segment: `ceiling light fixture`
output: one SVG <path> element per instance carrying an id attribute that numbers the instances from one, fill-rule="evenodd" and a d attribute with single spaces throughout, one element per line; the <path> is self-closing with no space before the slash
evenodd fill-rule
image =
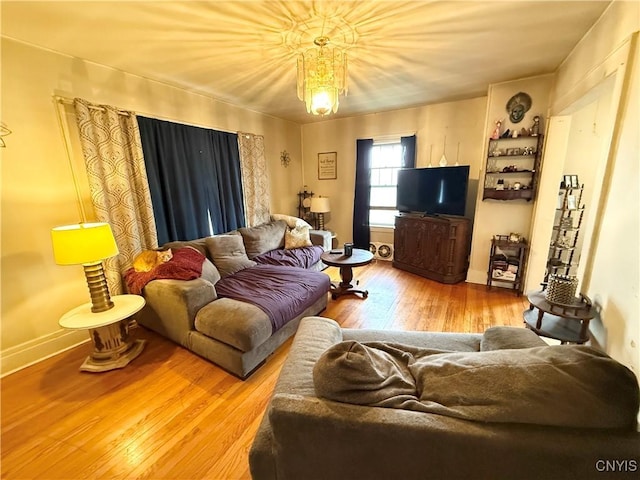
<path id="1" fill-rule="evenodd" d="M 304 101 L 308 112 L 317 115 L 324 116 L 337 111 L 339 103 L 339 94 L 347 94 L 347 54 L 341 49 L 329 46 L 329 37 L 321 36 L 315 39 L 314 43 L 318 48 L 314 47 L 307 49 L 298 56 L 297 69 L 297 93 L 300 100 Z"/>

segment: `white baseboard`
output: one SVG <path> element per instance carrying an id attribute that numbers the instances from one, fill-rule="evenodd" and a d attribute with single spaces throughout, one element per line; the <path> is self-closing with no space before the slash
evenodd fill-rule
<path id="1" fill-rule="evenodd" d="M 469 269 L 467 273 L 466 283 L 471 283 L 485 285 L 487 281 L 487 272 L 483 270 L 484 271 L 473 270 Z"/>
<path id="2" fill-rule="evenodd" d="M 10 374 L 77 346 L 90 341 L 87 330 L 61 330 L 52 333 L 6 349 L 0 352 L 0 378 Z"/>

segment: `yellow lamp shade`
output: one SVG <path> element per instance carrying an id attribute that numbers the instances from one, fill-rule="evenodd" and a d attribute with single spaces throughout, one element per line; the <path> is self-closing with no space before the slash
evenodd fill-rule
<path id="1" fill-rule="evenodd" d="M 116 255 L 119 253 L 110 225 L 106 223 L 82 223 L 73 225 L 54 227 L 51 232 L 55 260 L 58 265 L 71 265 L 96 263 Z"/>

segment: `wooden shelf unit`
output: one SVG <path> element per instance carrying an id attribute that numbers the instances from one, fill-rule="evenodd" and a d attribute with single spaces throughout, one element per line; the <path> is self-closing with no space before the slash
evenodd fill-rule
<path id="1" fill-rule="evenodd" d="M 540 166 L 543 147 L 543 134 L 535 136 L 521 136 L 514 138 L 510 137 L 495 139 L 489 139 L 489 143 L 486 161 L 483 189 L 483 200 L 489 199 L 506 201 L 519 200 L 530 201 L 534 199 L 537 191 Z M 505 184 L 503 189 L 497 189 L 496 185 L 500 179 L 504 180 L 503 176 L 509 179 L 509 183 Z M 519 154 L 506 154 L 506 152 L 517 148 Z M 513 188 L 516 182 L 520 183 L 520 189 Z M 515 166 L 515 171 L 509 168 Z"/>
<path id="2" fill-rule="evenodd" d="M 487 274 L 487 287 L 490 289 L 494 282 L 510 285 L 512 289 L 514 289 L 518 295 L 521 295 L 523 290 L 523 279 L 526 260 L 526 254 L 528 250 L 528 243 L 523 239 L 518 242 L 509 241 L 509 236 L 505 235 L 497 235 L 492 238 L 489 258 L 489 262 Z M 502 251 L 507 259 L 503 261 L 509 262 L 509 258 L 513 262 L 517 262 L 517 269 L 513 279 L 500 276 L 496 276 L 496 272 L 501 270 L 496 267 L 496 263 L 503 260 L 497 258 L 498 254 L 498 250 Z"/>
<path id="3" fill-rule="evenodd" d="M 576 256 L 578 238 L 583 219 L 585 208 L 581 203 L 584 185 L 576 188 L 561 188 L 559 192 L 559 205 L 556 211 L 556 217 L 549 249 L 546 272 L 544 282 L 548 280 L 549 275 L 558 273 L 566 275 L 571 275 L 578 264 Z M 570 196 L 574 197 L 573 201 L 569 201 Z"/>

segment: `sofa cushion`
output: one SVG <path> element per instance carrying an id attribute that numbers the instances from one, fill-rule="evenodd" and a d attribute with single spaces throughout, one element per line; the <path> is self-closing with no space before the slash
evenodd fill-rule
<path id="1" fill-rule="evenodd" d="M 480 344 L 480 351 L 487 351 L 505 349 L 511 349 L 528 348 L 548 345 L 539 336 L 527 328 L 523 328 L 500 326 L 488 328 L 483 334 Z"/>
<path id="2" fill-rule="evenodd" d="M 132 267 L 125 272 L 124 277 L 127 287 L 129 293 L 140 295 L 147 284 L 152 281 L 162 279 L 185 280 L 191 280 L 196 279 L 202 276 L 203 267 L 208 260 L 197 249 L 188 247 L 175 250 L 171 259 L 165 262 L 160 263 L 150 270 L 145 272 L 138 272 Z"/>
<path id="3" fill-rule="evenodd" d="M 213 284 L 215 284 L 221 277 L 220 273 L 214 264 L 206 257 L 202 266 L 202 271 L 201 278 L 206 280 Z"/>
<path id="4" fill-rule="evenodd" d="M 268 315 L 259 308 L 251 304 L 228 298 L 219 298 L 200 309 L 196 316 L 195 323 L 196 330 L 203 334 L 234 347 L 244 352 L 251 351 L 272 336 L 272 326 Z"/>
<path id="5" fill-rule="evenodd" d="M 184 241 L 172 241 L 164 244 L 162 247 L 164 249 L 170 248 L 175 249 L 187 247 L 191 247 L 197 249 L 201 253 L 209 258 L 209 260 L 213 260 L 210 256 L 206 243 L 206 239 L 210 237 L 204 237 L 199 239 Z M 239 236 L 241 234 L 236 230 L 224 233 L 224 235 L 235 235 Z"/>
<path id="6" fill-rule="evenodd" d="M 242 237 L 238 235 L 219 235 L 206 238 L 206 245 L 208 252 L 220 274 L 223 277 L 252 266 L 256 266 L 256 263 L 248 259 L 243 242 Z"/>
<path id="7" fill-rule="evenodd" d="M 179 248 L 190 247 L 194 248 L 207 257 L 208 253 L 206 245 L 206 238 L 201 238 L 196 240 L 184 241 L 174 241 L 166 243 L 161 247 L 164 249 L 170 248 L 174 250 Z"/>
<path id="8" fill-rule="evenodd" d="M 312 230 L 312 226 L 304 220 L 300 218 L 284 214 L 271 214 L 271 220 L 274 221 L 281 220 L 285 221 L 288 227 L 292 229 L 299 227 L 306 227 Z"/>
<path id="9" fill-rule="evenodd" d="M 580 428 L 635 429 L 639 403 L 638 383 L 632 372 L 605 354 L 587 346 L 551 346 L 478 352 L 435 353 L 431 351 L 419 352 L 415 348 L 378 342 L 359 344 L 355 342 L 342 342 L 327 350 L 318 361 L 314 370 L 314 382 L 318 394 L 332 400 L 358 404 L 398 408 L 485 422 L 518 423 Z M 415 381 L 415 389 L 412 393 L 408 386 L 411 380 Z M 392 372 L 393 375 L 379 375 L 378 372 Z"/>
<path id="10" fill-rule="evenodd" d="M 247 256 L 251 259 L 256 256 L 271 250 L 284 247 L 284 239 L 287 226 L 285 222 L 280 220 L 263 224 L 258 226 L 246 228 L 240 228 L 239 231 L 243 238 Z"/>
<path id="11" fill-rule="evenodd" d="M 310 239 L 310 231 L 308 227 L 298 227 L 291 229 L 287 229 L 285 233 L 285 249 L 294 249 L 312 246 L 312 243 Z"/>
<path id="12" fill-rule="evenodd" d="M 275 249 L 255 257 L 252 259 L 259 264 L 263 264 L 281 266 L 289 266 L 307 269 L 312 269 L 313 266 L 320 262 L 321 256 L 324 251 L 322 247 L 315 245 L 292 249 Z"/>
<path id="13" fill-rule="evenodd" d="M 401 344 L 421 348 L 435 349 L 445 351 L 461 351 L 476 352 L 480 349 L 481 334 L 442 332 L 408 331 L 372 329 L 342 328 L 343 340 L 352 340 L 360 342 L 369 342 L 382 341 Z"/>

